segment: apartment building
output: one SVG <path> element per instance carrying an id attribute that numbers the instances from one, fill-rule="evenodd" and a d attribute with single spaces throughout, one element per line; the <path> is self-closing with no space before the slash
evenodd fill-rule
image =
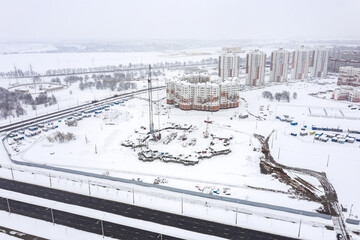
<path id="1" fill-rule="evenodd" d="M 290 52 L 281 48 L 277 50 L 272 52 L 271 55 L 270 76 L 269 80 L 272 82 L 283 82 L 287 80 L 288 78 L 288 68 L 289 64 Z"/>
<path id="2" fill-rule="evenodd" d="M 264 84 L 265 70 L 266 59 L 266 55 L 265 53 L 258 50 L 255 50 L 247 54 L 246 63 L 246 85 L 251 86 L 257 86 L 262 85 Z"/>

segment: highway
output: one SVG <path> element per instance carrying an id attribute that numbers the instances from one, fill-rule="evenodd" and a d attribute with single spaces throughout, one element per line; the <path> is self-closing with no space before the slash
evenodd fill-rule
<path id="1" fill-rule="evenodd" d="M 25 120 L 4 125 L 0 127 L 0 132 L 9 131 L 22 128 L 40 122 L 45 122 L 54 119 L 69 115 L 74 113 L 86 110 L 90 108 L 94 108 L 107 103 L 119 100 L 120 99 L 133 96 L 134 95 L 143 93 L 148 91 L 148 88 L 140 90 L 134 91 L 130 93 L 126 93 L 114 95 L 114 96 L 99 100 L 96 100 L 96 102 L 87 103 L 77 106 L 65 109 L 35 117 L 31 118 Z M 153 91 L 160 90 L 166 88 L 163 86 L 158 87 L 152 87 Z"/>
<path id="2" fill-rule="evenodd" d="M 285 237 L 271 234 L 214 222 L 168 213 L 146 208 L 123 203 L 106 200 L 68 192 L 25 183 L 0 178 L 0 188 L 12 191 L 56 201 L 98 210 L 127 217 L 156 223 L 196 232 L 220 237 L 228 239 L 244 239 L 279 240 L 292 239 Z M 70 226 L 67 224 L 75 224 L 76 228 L 83 230 L 100 234 L 99 229 L 93 224 L 94 219 L 90 219 L 85 217 L 53 210 L 56 223 Z M 51 215 L 45 211 L 43 207 L 38 206 L 24 207 L 26 203 L 22 203 L 12 200 L 9 203 L 11 212 L 18 211 L 17 213 L 44 220 L 51 221 Z M 104 228 L 106 233 L 117 234 L 111 230 L 117 228 L 116 224 L 106 222 Z M 6 201 L 2 200 L 0 209 L 8 211 L 8 207 Z M 125 239 L 136 239 L 134 238 L 128 238 L 125 235 Z M 146 231 L 145 235 L 151 234 Z M 136 230 L 130 230 L 133 232 Z"/>
<path id="3" fill-rule="evenodd" d="M 42 220 L 78 229 L 84 231 L 118 239 L 140 240 L 155 239 L 159 236 L 159 233 L 151 232 L 109 222 L 74 214 L 67 212 L 51 209 L 36 205 L 9 199 L 8 199 L 11 211 L 11 214 L 17 214 Z M 7 199 L 1 197 L 0 202 L 0 210 L 8 211 L 8 206 Z M 180 239 L 162 234 L 162 239 L 171 240 Z"/>
<path id="4" fill-rule="evenodd" d="M 46 240 L 48 239 L 36 236 L 22 232 L 17 230 L 11 229 L 1 226 L 0 227 L 0 233 L 2 233 L 10 236 L 15 237 L 18 239 L 29 240 Z"/>

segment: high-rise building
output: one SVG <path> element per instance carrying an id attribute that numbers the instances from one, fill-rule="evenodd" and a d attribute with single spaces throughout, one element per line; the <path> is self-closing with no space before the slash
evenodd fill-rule
<path id="1" fill-rule="evenodd" d="M 287 80 L 288 76 L 288 69 L 290 54 L 290 52 L 280 48 L 281 49 L 272 52 L 271 55 L 270 75 L 270 79 L 268 79 L 272 82 L 282 82 Z"/>
<path id="2" fill-rule="evenodd" d="M 317 49 L 315 50 L 314 59 L 314 63 L 312 72 L 312 76 L 315 77 L 319 78 L 323 78 L 326 76 L 327 72 L 327 68 L 329 57 L 329 51 L 325 49 Z"/>
<path id="3" fill-rule="evenodd" d="M 239 54 L 241 50 L 240 48 L 231 48 L 227 47 L 227 48 L 224 47 L 220 56 L 219 57 L 219 65 L 218 76 L 222 79 L 220 80 L 225 80 L 230 77 L 236 77 L 236 79 L 239 75 L 240 61 L 240 56 Z"/>
<path id="4" fill-rule="evenodd" d="M 291 75 L 291 79 L 296 79 L 300 80 L 307 79 L 309 70 L 310 51 L 304 48 L 302 45 L 299 49 L 293 52 L 292 61 Z"/>
<path id="5" fill-rule="evenodd" d="M 265 70 L 266 59 L 266 55 L 265 53 L 258 50 L 256 50 L 247 54 L 246 63 L 246 75 L 247 73 L 246 80 L 246 85 L 253 86 L 257 86 L 262 85 L 264 84 Z"/>
<path id="6" fill-rule="evenodd" d="M 309 50 L 309 68 L 315 67 L 314 66 L 315 54 L 315 50 Z"/>

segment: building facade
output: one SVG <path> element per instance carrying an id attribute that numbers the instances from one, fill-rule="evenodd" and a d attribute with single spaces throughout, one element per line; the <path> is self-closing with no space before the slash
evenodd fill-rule
<path id="1" fill-rule="evenodd" d="M 290 54 L 290 52 L 280 48 L 281 49 L 272 52 L 271 54 L 270 75 L 270 79 L 268 79 L 272 82 L 283 82 L 287 80 L 288 78 L 288 69 Z"/>
<path id="2" fill-rule="evenodd" d="M 302 80 L 307 79 L 309 70 L 310 51 L 304 48 L 302 45 L 299 49 L 293 52 L 291 68 L 291 79 L 296 80 Z"/>
<path id="3" fill-rule="evenodd" d="M 358 51 L 335 50 L 334 50 L 329 52 L 329 56 L 328 71 L 331 72 L 339 72 L 340 67 L 350 66 L 358 68 L 360 68 L 360 52 Z"/>
<path id="4" fill-rule="evenodd" d="M 241 48 L 223 48 L 222 51 L 221 55 L 219 56 L 218 75 L 221 79 L 222 80 L 224 80 L 230 77 L 236 77 L 236 79 L 239 75 L 240 63 L 240 57 L 239 53 L 241 52 Z"/>
<path id="5" fill-rule="evenodd" d="M 317 49 L 315 50 L 313 68 L 312 73 L 312 77 L 321 78 L 325 78 L 327 74 L 327 68 L 329 56 L 329 51 L 326 49 Z"/>
<path id="6" fill-rule="evenodd" d="M 356 103 L 360 102 L 360 89 L 346 88 L 338 88 L 340 89 L 335 89 L 333 92 L 332 98 L 335 100 L 344 101 L 356 102 Z"/>
<path id="7" fill-rule="evenodd" d="M 172 104 L 183 110 L 217 111 L 221 109 L 239 107 L 239 84 L 236 78 L 215 82 L 206 81 L 200 77 L 198 82 L 189 82 L 190 78 L 175 79 L 167 82 L 166 86 L 167 88 L 167 104 Z"/>
<path id="8" fill-rule="evenodd" d="M 360 85 L 360 68 L 356 68 L 348 66 L 346 67 L 340 67 L 339 70 L 339 75 L 337 83 L 339 85 L 346 85 L 350 86 L 359 87 Z"/>
<path id="9" fill-rule="evenodd" d="M 246 85 L 251 86 L 259 86 L 264 84 L 265 71 L 266 59 L 266 55 L 265 53 L 258 50 L 256 50 L 247 54 L 246 61 Z"/>

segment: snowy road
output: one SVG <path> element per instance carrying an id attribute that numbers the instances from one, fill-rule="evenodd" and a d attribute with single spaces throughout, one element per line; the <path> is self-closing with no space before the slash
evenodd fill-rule
<path id="1" fill-rule="evenodd" d="M 0 187 L 4 189 L 17 192 L 22 199 L 26 194 L 35 196 L 38 198 L 65 203 L 82 208 L 92 209 L 133 219 L 149 222 L 183 230 L 194 232 L 194 234 L 206 234 L 217 237 L 235 239 L 291 239 L 289 238 L 252 230 L 222 224 L 158 211 L 154 210 L 122 203 L 85 196 L 68 192 L 18 182 L 10 180 L 0 179 Z M 20 214 L 48 221 L 52 221 L 52 215 L 48 208 L 23 202 L 18 199 L 14 200 L 10 200 L 8 205 L 4 197 L 0 202 L 0 209 L 7 211 L 10 205 L 11 212 Z M 97 219 L 93 219 L 68 212 L 62 211 L 54 207 L 53 214 L 56 223 L 99 234 L 101 234 L 100 227 L 94 225 Z M 113 229 L 120 228 L 118 234 L 124 234 L 124 230 L 127 226 L 121 226 L 110 222 L 104 221 L 104 232 L 113 236 L 118 231 L 112 231 Z M 141 232 L 141 230 L 132 228 L 125 230 L 131 232 L 136 235 L 137 231 L 145 237 L 139 239 L 152 239 L 148 236 L 155 234 L 147 232 Z M 129 238 L 125 235 L 126 240 L 135 238 Z M 165 239 L 173 239 L 171 238 L 162 238 Z"/>

